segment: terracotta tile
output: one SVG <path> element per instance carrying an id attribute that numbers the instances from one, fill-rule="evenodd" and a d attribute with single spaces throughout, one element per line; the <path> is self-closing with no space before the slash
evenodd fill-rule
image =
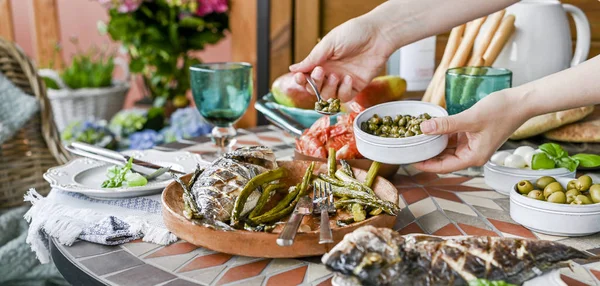
<path id="1" fill-rule="evenodd" d="M 468 225 L 459 223 L 458 225 L 467 235 L 486 236 L 499 236 L 494 231 L 488 230 Z"/>
<path id="2" fill-rule="evenodd" d="M 404 235 L 414 233 L 424 233 L 424 231 L 414 222 L 413 222 L 397 232 L 401 234 L 402 235 Z"/>
<path id="3" fill-rule="evenodd" d="M 414 182 L 413 177 L 399 174 L 398 174 L 396 174 L 391 181 L 396 187 L 412 187 L 418 185 Z"/>
<path id="4" fill-rule="evenodd" d="M 419 201 L 428 197 L 428 195 L 424 190 L 423 188 L 417 187 L 418 188 L 409 189 L 411 190 L 402 193 L 402 195 L 406 201 L 409 205 Z"/>
<path id="5" fill-rule="evenodd" d="M 445 185 L 443 186 L 436 186 L 432 188 L 434 188 L 447 191 L 463 192 L 482 191 L 488 191 L 490 190 L 478 188 L 469 186 L 459 185 Z"/>
<path id="6" fill-rule="evenodd" d="M 531 231 L 524 227 L 523 226 L 507 222 L 505 222 L 489 218 L 488 219 L 499 231 L 515 235 L 521 237 L 526 238 L 537 239 L 537 238 Z"/>
<path id="7" fill-rule="evenodd" d="M 227 262 L 232 256 L 228 254 L 222 253 L 216 253 L 208 255 L 197 257 L 177 272 L 185 272 L 205 268 L 221 265 Z"/>
<path id="8" fill-rule="evenodd" d="M 303 282 L 305 274 L 307 270 L 308 266 L 303 266 L 275 275 L 270 277 L 266 284 L 267 286 L 290 285 L 298 285 Z"/>
<path id="9" fill-rule="evenodd" d="M 257 135 L 257 136 L 260 140 L 272 142 L 282 142 L 282 140 L 278 138 L 269 136 L 261 135 Z"/>
<path id="10" fill-rule="evenodd" d="M 433 235 L 444 236 L 454 236 L 463 235 L 459 230 L 454 224 L 450 223 L 433 233 Z"/>
<path id="11" fill-rule="evenodd" d="M 421 173 L 419 173 L 413 176 L 414 181 L 419 184 L 424 185 L 428 185 L 432 183 L 432 181 L 436 180 L 439 178 L 437 174 L 433 173 L 423 172 Z"/>
<path id="12" fill-rule="evenodd" d="M 565 275 L 560 275 L 561 280 L 562 280 L 567 284 L 565 285 L 574 286 L 588 286 L 590 285 L 577 280 Z"/>
<path id="13" fill-rule="evenodd" d="M 332 278 L 330 278 L 318 284 L 317 286 L 332 286 Z"/>
<path id="14" fill-rule="evenodd" d="M 600 271 L 594 270 L 595 269 L 590 269 L 590 271 L 596 278 L 596 279 L 600 280 Z"/>
<path id="15" fill-rule="evenodd" d="M 181 254 L 188 253 L 198 248 L 198 247 L 194 245 L 187 242 L 182 242 L 184 243 L 176 243 L 165 247 L 151 254 L 147 257 L 145 258 L 151 258 L 164 256 L 175 255 Z"/>
<path id="16" fill-rule="evenodd" d="M 429 187 L 425 187 L 425 189 L 430 196 L 432 196 L 445 199 L 447 200 L 454 201 L 459 203 L 463 203 L 463 202 L 458 196 L 451 192 L 439 190 L 440 189 L 436 189 Z"/>
<path id="17" fill-rule="evenodd" d="M 426 185 L 433 186 L 438 186 L 455 185 L 459 185 L 471 179 L 472 178 L 464 177 L 451 177 L 447 178 L 441 178 L 437 180 L 431 182 Z"/>
<path id="18" fill-rule="evenodd" d="M 267 258 L 266 260 L 262 260 L 250 263 L 237 266 L 229 269 L 221 278 L 217 283 L 217 285 L 221 285 L 259 275 L 271 260 Z"/>

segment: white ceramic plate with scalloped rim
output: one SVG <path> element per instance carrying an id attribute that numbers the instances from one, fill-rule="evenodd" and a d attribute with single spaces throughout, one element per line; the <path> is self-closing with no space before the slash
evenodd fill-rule
<path id="1" fill-rule="evenodd" d="M 102 188 L 101 185 L 106 178 L 106 169 L 113 165 L 87 158 L 77 158 L 61 166 L 50 168 L 43 176 L 45 180 L 49 182 L 52 188 L 73 192 L 80 193 L 90 197 L 105 199 L 110 199 L 131 197 L 154 194 L 162 191 L 172 180 L 169 174 L 165 174 L 154 180 L 149 181 L 147 185 L 138 187 Z M 155 150 L 145 150 L 141 151 L 126 151 L 121 153 L 162 166 L 169 166 L 174 170 L 190 173 L 195 169 L 197 164 L 207 164 L 208 162 L 203 161 L 199 155 L 188 152 L 167 152 Z"/>

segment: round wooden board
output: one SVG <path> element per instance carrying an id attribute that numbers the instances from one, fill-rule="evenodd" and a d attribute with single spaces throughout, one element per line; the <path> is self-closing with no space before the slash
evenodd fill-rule
<path id="1" fill-rule="evenodd" d="M 394 165 L 381 163 L 381 166 L 379 170 L 378 175 L 379 175 L 385 178 L 393 178 L 398 171 L 401 165 Z M 373 162 L 372 160 L 364 158 L 366 159 L 352 159 L 346 160 L 350 166 L 356 168 L 364 170 L 368 170 Z M 312 161 L 323 162 L 327 162 L 327 159 L 323 158 L 314 157 L 306 155 L 295 149 L 294 152 L 294 159 L 297 160 Z"/>
<path id="2" fill-rule="evenodd" d="M 364 225 L 372 225 L 376 227 L 393 227 L 396 217 L 384 214 L 368 218 L 364 221 L 344 227 L 337 227 L 333 218 L 331 222 L 334 244 L 319 244 L 319 235 L 318 228 L 311 227 L 314 231 L 297 233 L 293 246 L 281 247 L 275 243 L 278 236 L 278 229 L 271 233 L 244 231 L 221 231 L 194 224 L 182 216 L 183 206 L 182 193 L 183 191 L 178 183 L 174 182 L 166 187 L 162 195 L 162 211 L 163 219 L 167 228 L 178 237 L 192 244 L 216 251 L 236 255 L 273 258 L 284 258 L 303 257 L 321 255 L 327 252 L 336 244 L 342 240 L 345 235 Z M 396 203 L 398 202 L 397 190 L 393 184 L 381 177 L 377 177 L 374 182 L 373 189 L 380 198 Z M 299 182 L 307 167 L 310 162 L 302 161 L 283 161 L 278 163 L 289 171 L 289 181 Z M 314 173 L 326 172 L 326 164 L 316 162 Z M 353 169 L 357 179 L 363 180 L 366 175 L 366 170 Z M 189 181 L 191 173 L 181 178 L 185 182 Z M 315 217 L 306 216 L 303 224 Z"/>

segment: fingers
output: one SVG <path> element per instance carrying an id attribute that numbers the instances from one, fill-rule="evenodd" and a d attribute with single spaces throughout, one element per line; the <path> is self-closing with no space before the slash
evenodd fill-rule
<path id="1" fill-rule="evenodd" d="M 324 100 L 326 100 L 330 98 L 336 98 L 336 94 L 338 87 L 339 82 L 339 78 L 336 74 L 331 74 L 326 80 L 326 81 L 321 91 L 321 95 Z"/>
<path id="2" fill-rule="evenodd" d="M 310 53 L 304 60 L 289 67 L 291 72 L 296 72 L 307 73 L 309 72 L 329 58 L 333 50 L 330 44 L 329 36 L 328 38 L 327 36 L 317 44 Z"/>
<path id="3" fill-rule="evenodd" d="M 467 117 L 469 116 L 465 113 L 461 113 L 459 114 L 445 117 L 433 118 L 424 122 L 422 122 L 420 126 L 423 133 L 432 135 L 441 134 L 449 134 L 456 133 L 462 131 L 467 131 L 471 125 L 471 121 Z"/>
<path id="4" fill-rule="evenodd" d="M 315 67 L 310 76 L 313 80 L 316 85 L 317 90 L 321 91 L 325 78 L 325 74 L 323 68 L 321 67 Z M 307 82 L 305 85 L 305 87 L 309 93 L 314 95 L 315 93 L 311 85 Z"/>
<path id="5" fill-rule="evenodd" d="M 442 173 L 442 174 L 464 169 L 472 165 L 467 161 L 458 157 L 455 152 L 445 152 L 438 156 L 428 160 L 421 162 L 415 164 L 414 166 L 418 169 L 422 171 L 427 172 Z"/>
<path id="6" fill-rule="evenodd" d="M 352 83 L 352 77 L 348 75 L 345 75 L 339 88 L 338 93 L 338 98 L 343 102 L 348 102 L 352 100 L 354 96 L 353 94 Z"/>

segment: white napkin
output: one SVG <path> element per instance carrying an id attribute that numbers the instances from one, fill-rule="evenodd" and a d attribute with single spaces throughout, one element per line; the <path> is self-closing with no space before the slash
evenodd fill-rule
<path id="1" fill-rule="evenodd" d="M 143 241 L 166 245 L 176 241 L 177 237 L 168 231 L 162 220 L 160 194 L 131 198 L 108 200 L 102 200 L 91 198 L 81 194 L 54 189 L 46 198 L 40 195 L 32 188 L 25 196 L 25 201 L 29 201 L 34 205 L 24 216 L 30 225 L 26 241 L 36 253 L 41 263 L 49 262 L 49 253 L 46 235 L 56 238 L 58 242 L 64 245 L 70 245 L 78 239 L 108 245 L 122 244 L 143 237 Z"/>

